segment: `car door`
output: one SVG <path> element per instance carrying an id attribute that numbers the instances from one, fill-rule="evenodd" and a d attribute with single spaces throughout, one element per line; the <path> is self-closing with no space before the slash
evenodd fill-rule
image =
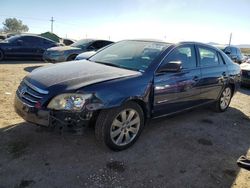
<path id="1" fill-rule="evenodd" d="M 214 49 L 204 46 L 198 45 L 197 48 L 199 60 L 199 64 L 201 68 L 201 79 L 200 83 L 201 91 L 201 99 L 205 102 L 210 102 L 216 100 L 219 96 L 228 76 L 228 74 L 227 67 L 222 58 L 220 53 Z"/>
<path id="2" fill-rule="evenodd" d="M 5 49 L 5 56 L 9 57 L 10 58 L 15 58 L 22 57 L 23 53 L 24 53 L 23 50 L 23 36 L 18 36 L 20 37 L 13 37 L 9 40 L 8 45 Z"/>
<path id="3" fill-rule="evenodd" d="M 160 70 L 162 65 L 163 67 L 165 63 L 170 63 L 174 61 L 181 61 L 182 65 L 182 68 L 180 72 L 174 72 L 156 73 L 154 79 L 154 95 L 153 112 L 154 116 L 160 116 L 162 115 L 180 111 L 194 106 L 200 104 L 200 91 L 199 84 L 201 76 L 201 72 L 199 67 L 197 67 L 196 53 L 194 45 L 190 45 L 186 44 L 175 48 L 163 61 L 161 65 L 158 70 Z"/>
<path id="4" fill-rule="evenodd" d="M 36 54 L 37 52 L 36 56 L 38 57 L 42 57 L 44 52 L 49 48 L 56 46 L 56 44 L 48 40 L 41 38 L 39 38 L 40 42 L 40 44 L 38 41 L 36 48 Z"/>
<path id="5" fill-rule="evenodd" d="M 38 37 L 32 36 L 27 36 L 23 37 L 23 49 L 25 56 L 25 57 L 30 58 L 37 58 L 41 57 L 44 51 L 43 48 L 42 44 L 42 40 Z"/>
<path id="6" fill-rule="evenodd" d="M 19 50 L 20 50 L 20 56 L 27 58 L 33 57 L 32 56 L 34 52 L 34 49 L 33 38 L 29 36 L 23 36 L 22 39 L 21 46 Z"/>

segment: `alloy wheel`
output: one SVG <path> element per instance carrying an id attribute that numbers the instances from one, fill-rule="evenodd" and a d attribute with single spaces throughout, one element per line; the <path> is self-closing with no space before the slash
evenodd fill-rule
<path id="1" fill-rule="evenodd" d="M 226 90 L 224 90 L 220 99 L 220 106 L 222 110 L 226 109 L 229 105 L 231 98 L 232 92 L 231 94 L 231 90 L 228 86 L 227 88 L 224 89 Z"/>
<path id="2" fill-rule="evenodd" d="M 133 141 L 136 136 L 137 135 L 140 128 L 140 126 L 141 122 L 140 117 L 137 111 L 133 109 L 125 109 L 118 114 L 113 121 L 110 129 L 110 133 L 111 139 L 113 143 L 119 146 L 123 146 L 128 144 Z"/>

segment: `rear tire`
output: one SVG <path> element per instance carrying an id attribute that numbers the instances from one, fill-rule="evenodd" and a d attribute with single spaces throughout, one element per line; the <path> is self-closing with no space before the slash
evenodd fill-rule
<path id="1" fill-rule="evenodd" d="M 0 60 L 1 62 L 4 58 L 4 54 L 2 50 L 0 50 Z"/>
<path id="2" fill-rule="evenodd" d="M 217 100 L 214 106 L 215 111 L 219 112 L 223 112 L 227 110 L 230 104 L 233 93 L 232 88 L 230 86 L 226 86 L 223 90 L 218 100 L 218 102 Z"/>
<path id="3" fill-rule="evenodd" d="M 134 144 L 139 137 L 143 129 L 144 125 L 144 116 L 143 112 L 141 108 L 137 103 L 133 102 L 128 102 L 120 107 L 101 111 L 97 119 L 95 127 L 95 134 L 97 139 L 101 144 L 110 148 L 111 150 L 118 151 L 126 149 Z"/>

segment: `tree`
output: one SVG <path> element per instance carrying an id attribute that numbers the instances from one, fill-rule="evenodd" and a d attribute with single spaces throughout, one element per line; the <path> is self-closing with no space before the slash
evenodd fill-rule
<path id="1" fill-rule="evenodd" d="M 12 32 L 16 33 L 27 32 L 29 30 L 28 26 L 23 24 L 21 20 L 17 20 L 16 18 L 7 18 L 3 23 L 4 27 L 3 28 L 4 32 Z"/>

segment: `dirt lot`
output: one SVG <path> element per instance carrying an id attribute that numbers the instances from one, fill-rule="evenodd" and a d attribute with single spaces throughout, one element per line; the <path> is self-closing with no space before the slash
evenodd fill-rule
<path id="1" fill-rule="evenodd" d="M 216 113 L 208 109 L 198 109 L 169 118 L 165 118 L 151 121 L 146 127 L 137 143 L 130 149 L 120 152 L 113 152 L 102 148 L 96 143 L 93 129 L 89 128 L 80 137 L 67 133 L 62 135 L 24 122 L 15 113 L 13 109 L 13 99 L 18 85 L 23 76 L 35 68 L 45 65 L 45 63 L 33 62 L 24 63 L 20 62 L 0 62 L 0 187 L 96 187 L 199 187 L 250 187 L 250 172 L 237 167 L 236 160 L 240 155 L 247 154 L 250 158 L 250 89 L 241 89 L 235 96 L 228 111 L 224 113 Z"/>

